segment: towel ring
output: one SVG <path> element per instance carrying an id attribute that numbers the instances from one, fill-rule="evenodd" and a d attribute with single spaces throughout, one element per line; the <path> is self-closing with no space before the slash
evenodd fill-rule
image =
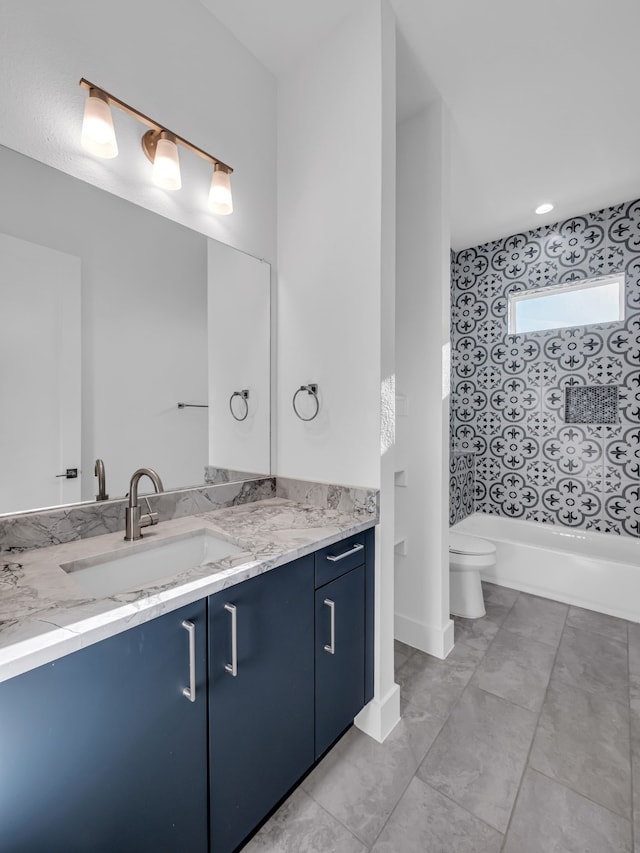
<path id="1" fill-rule="evenodd" d="M 249 414 L 248 403 L 249 392 L 246 388 L 242 390 L 233 392 L 229 400 L 229 408 L 234 419 L 240 422 L 245 420 Z M 235 414 L 233 407 L 233 399 L 238 396 L 242 401 L 244 405 L 244 414 L 240 417 Z"/>
<path id="2" fill-rule="evenodd" d="M 309 383 L 311 384 L 300 386 L 293 395 L 292 404 L 293 408 L 296 415 L 300 420 L 308 422 L 314 420 L 317 416 L 319 412 L 318 385 L 314 383 Z M 315 410 L 311 417 L 303 417 L 298 410 L 296 403 L 298 395 L 304 391 L 305 391 L 314 398 L 315 404 Z"/>

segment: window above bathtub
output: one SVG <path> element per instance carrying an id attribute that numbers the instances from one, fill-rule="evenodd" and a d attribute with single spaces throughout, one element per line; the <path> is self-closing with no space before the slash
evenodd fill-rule
<path id="1" fill-rule="evenodd" d="M 513 293 L 509 295 L 508 334 L 515 334 L 615 322 L 624 320 L 625 299 L 625 278 L 624 273 L 582 280 L 541 288 L 531 291 Z"/>

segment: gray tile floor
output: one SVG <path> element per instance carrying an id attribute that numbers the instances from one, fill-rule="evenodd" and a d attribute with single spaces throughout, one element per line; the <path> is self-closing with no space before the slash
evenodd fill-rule
<path id="1" fill-rule="evenodd" d="M 444 662 L 396 642 L 396 674 L 401 687 L 402 720 L 383 745 L 352 728 L 244 849 L 248 853 L 500 853 L 640 853 L 640 625 L 488 584 L 484 585 L 487 616 L 479 620 L 456 619 L 456 647 Z"/>

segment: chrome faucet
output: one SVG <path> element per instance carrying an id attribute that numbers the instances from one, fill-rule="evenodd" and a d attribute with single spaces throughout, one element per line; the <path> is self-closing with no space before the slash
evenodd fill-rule
<path id="1" fill-rule="evenodd" d="M 164 489 L 161 479 L 155 470 L 148 468 L 141 468 L 134 472 L 131 478 L 129 492 L 129 504 L 125 512 L 126 523 L 124 540 L 129 541 L 136 540 L 142 537 L 141 528 L 157 524 L 159 519 L 157 512 L 152 511 L 148 499 L 145 498 L 149 512 L 143 515 L 138 504 L 138 485 L 141 477 L 146 476 L 151 479 L 156 493 L 161 493 Z"/>
<path id="2" fill-rule="evenodd" d="M 102 459 L 99 458 L 95 460 L 94 474 L 98 479 L 98 493 L 96 496 L 96 501 L 103 501 L 107 500 L 109 496 L 106 492 L 106 486 L 105 467 Z"/>

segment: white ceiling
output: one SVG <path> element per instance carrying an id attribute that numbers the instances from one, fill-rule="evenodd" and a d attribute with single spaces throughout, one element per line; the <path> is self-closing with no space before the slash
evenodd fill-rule
<path id="1" fill-rule="evenodd" d="M 440 93 L 451 115 L 452 246 L 459 249 L 640 196 L 640 119 L 637 56 L 640 22 L 640 0 L 472 0 L 390 0 L 398 21 L 398 120 L 406 119 Z M 366 0 L 200 0 L 277 77 L 289 70 L 356 8 Z M 548 200 L 555 202 L 554 212 L 541 217 L 532 213 L 537 203 Z"/>

